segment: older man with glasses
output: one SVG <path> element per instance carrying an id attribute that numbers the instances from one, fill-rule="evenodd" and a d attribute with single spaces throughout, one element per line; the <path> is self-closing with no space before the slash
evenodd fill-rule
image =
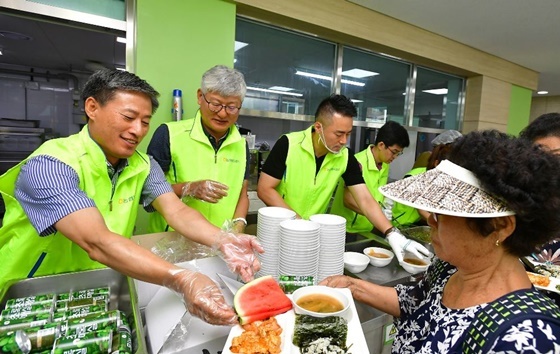
<path id="1" fill-rule="evenodd" d="M 246 225 L 246 217 L 249 205 L 247 191 L 248 187 L 249 153 L 246 142 L 235 127 L 246 91 L 246 86 L 242 72 L 225 66 L 219 65 L 211 68 L 203 74 L 201 85 L 197 92 L 199 110 L 194 118 L 182 121 L 165 123 L 155 131 L 147 151 L 159 163 L 166 175 L 167 180 L 172 184 L 174 192 L 183 199 L 186 204 L 202 213 L 211 223 L 218 227 L 222 226 L 226 220 L 233 220 L 233 230 L 242 233 Z M 170 231 L 169 226 L 159 214 L 155 213 L 150 218 L 150 232 Z"/>

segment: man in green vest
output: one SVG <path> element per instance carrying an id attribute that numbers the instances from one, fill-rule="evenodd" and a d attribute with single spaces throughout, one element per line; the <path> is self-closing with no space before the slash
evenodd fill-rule
<path id="1" fill-rule="evenodd" d="M 339 178 L 343 179 L 356 203 L 371 223 L 377 225 L 378 229 L 383 232 L 399 260 L 402 261 L 404 250 L 409 251 L 422 258 L 422 254 L 428 255 L 429 251 L 417 242 L 405 238 L 390 222 L 385 216 L 379 205 L 369 192 L 362 176 L 358 162 L 353 154 L 349 153 L 345 146 L 353 128 L 353 117 L 357 115 L 356 106 L 344 95 L 331 95 L 320 103 L 315 114 L 315 123 L 305 130 L 284 135 L 277 141 L 266 160 L 259 179 L 257 190 L 259 198 L 268 206 L 278 206 L 293 210 L 302 218 L 306 219 L 315 214 L 326 213 L 332 195 L 337 185 Z"/>
<path id="2" fill-rule="evenodd" d="M 384 198 L 382 194 L 378 191 L 379 187 L 386 184 L 389 176 L 389 164 L 395 160 L 398 156 L 402 155 L 404 148 L 408 147 L 410 143 L 408 133 L 405 128 L 398 123 L 393 121 L 388 121 L 378 130 L 374 144 L 371 144 L 365 149 L 355 155 L 360 165 L 362 175 L 369 192 L 377 203 L 382 206 Z M 348 233 L 370 232 L 374 229 L 374 225 L 364 216 L 349 193 L 349 189 L 345 185 L 344 181 L 340 179 L 333 203 L 332 209 L 332 213 L 342 216 L 347 219 L 346 227 Z"/>
<path id="3" fill-rule="evenodd" d="M 249 157 L 248 147 L 235 125 L 246 91 L 246 86 L 243 74 L 236 70 L 219 64 L 203 73 L 201 85 L 197 92 L 199 110 L 194 118 L 182 121 L 165 123 L 156 129 L 146 152 L 155 159 L 164 171 L 167 180 L 172 186 L 175 193 L 189 206 L 199 211 L 215 226 L 222 227 L 225 221 L 231 220 L 234 231 L 243 232 L 249 205 L 248 193 Z M 150 232 L 169 231 L 169 226 L 160 213 L 152 213 L 150 217 Z"/>
<path id="4" fill-rule="evenodd" d="M 12 283 L 21 279 L 101 268 L 107 266 L 136 279 L 165 286 L 181 294 L 189 311 L 194 315 L 214 324 L 236 323 L 236 313 L 226 305 L 218 287 L 205 275 L 178 267 L 163 260 L 130 240 L 140 202 L 148 211 L 156 210 L 162 214 L 169 224 L 191 240 L 217 248 L 228 265 L 248 280 L 259 267 L 254 252 L 263 250 L 250 236 L 226 234 L 211 224 L 197 211 L 184 205 L 173 192 L 158 164 L 147 155 L 137 151 L 137 147 L 147 133 L 152 115 L 158 107 L 157 93 L 148 83 L 131 73 L 115 70 L 102 70 L 93 74 L 88 80 L 82 92 L 87 123 L 79 133 L 68 137 L 47 141 L 26 159 L 0 177 L 0 191 L 6 205 L 6 211 L 0 231 L 0 298 Z"/>

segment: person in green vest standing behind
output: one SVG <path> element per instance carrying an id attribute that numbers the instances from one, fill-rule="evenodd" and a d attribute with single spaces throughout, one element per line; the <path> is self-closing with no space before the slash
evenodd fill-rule
<path id="1" fill-rule="evenodd" d="M 389 173 L 389 164 L 393 162 L 398 156 L 402 155 L 404 148 L 408 147 L 410 143 L 408 133 L 405 128 L 398 123 L 393 121 L 388 121 L 378 130 L 374 144 L 370 144 L 367 148 L 359 152 L 355 156 L 360 165 L 362 175 L 368 190 L 378 204 L 381 205 L 385 197 L 377 190 L 381 186 L 387 184 Z M 363 214 L 360 210 L 355 201 L 347 190 L 344 180 L 340 180 L 336 192 L 332 208 L 332 213 L 342 216 L 347 220 L 346 227 L 348 233 L 372 232 L 374 225 Z"/>
<path id="2" fill-rule="evenodd" d="M 262 247 L 250 235 L 236 235 L 224 232 L 211 224 L 197 211 L 184 205 L 173 192 L 158 164 L 147 155 L 138 151 L 137 147 L 148 132 L 151 118 L 158 106 L 158 93 L 145 81 L 130 72 L 106 69 L 93 73 L 84 86 L 82 95 L 87 123 L 79 133 L 64 138 L 49 140 L 43 144 L 25 160 L 0 176 L 0 191 L 6 205 L 6 211 L 0 231 L 0 298 L 11 283 L 21 279 L 110 267 L 130 277 L 165 286 L 181 294 L 190 313 L 214 324 L 237 324 L 237 316 L 232 308 L 227 305 L 215 283 L 205 275 L 169 263 L 129 239 L 133 233 L 139 205 L 147 210 L 160 212 L 172 226 L 189 239 L 217 249 L 230 268 L 248 282 L 260 267 L 254 252 L 263 252 Z"/>
<path id="3" fill-rule="evenodd" d="M 428 170 L 435 168 L 442 160 L 446 159 L 451 149 L 451 144 L 463 134 L 455 130 L 447 130 L 436 137 L 430 142 L 433 147 L 432 152 L 428 160 L 426 167 L 417 167 L 405 174 L 404 178 L 406 178 L 426 172 Z M 423 210 L 419 210 L 410 206 L 395 202 L 392 208 L 392 224 L 398 227 L 409 226 L 421 223 L 429 218 L 429 213 Z"/>
<path id="4" fill-rule="evenodd" d="M 248 194 L 249 156 L 247 143 L 241 136 L 235 124 L 246 92 L 246 86 L 243 74 L 236 70 L 219 64 L 203 73 L 201 85 L 197 92 L 199 110 L 193 119 L 162 124 L 155 132 L 148 147 L 147 151 L 161 166 L 175 193 L 189 206 L 199 211 L 215 226 L 221 227 L 226 220 L 232 220 L 233 230 L 239 233 L 244 231 L 249 204 Z M 150 217 L 149 232 L 159 232 L 172 230 L 160 214 L 154 212 Z"/>
<path id="5" fill-rule="evenodd" d="M 342 95 L 331 95 L 321 102 L 316 111 L 314 124 L 305 130 L 286 134 L 279 138 L 266 160 L 259 179 L 257 190 L 259 198 L 267 205 L 287 208 L 295 211 L 299 217 L 306 219 L 315 214 L 326 213 L 331 198 L 340 178 L 344 180 L 350 193 L 367 218 L 383 232 L 399 261 L 402 261 L 405 249 L 421 258 L 430 254 L 427 249 L 415 241 L 409 240 L 400 233 L 385 216 L 379 205 L 370 194 L 362 176 L 356 157 L 345 148 L 353 126 L 353 117 L 358 114 L 351 100 Z"/>

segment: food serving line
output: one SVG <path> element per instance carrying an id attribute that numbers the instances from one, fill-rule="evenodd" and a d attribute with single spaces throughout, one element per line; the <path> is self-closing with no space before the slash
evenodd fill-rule
<path id="1" fill-rule="evenodd" d="M 185 313 L 185 308 L 179 297 L 165 288 L 128 278 L 110 269 L 97 270 L 24 280 L 11 286 L 0 301 L 2 309 L 8 299 L 47 293 L 59 293 L 82 289 L 110 287 L 110 310 L 117 309 L 125 313 L 129 319 L 132 335 L 134 353 L 217 353 L 223 350 L 231 329 L 230 327 L 209 325 Z M 390 330 L 393 317 L 355 301 L 355 310 L 358 315 L 370 353 L 390 352 Z M 236 278 L 218 256 L 207 258 L 178 264 L 197 269 L 215 280 L 220 286 L 226 300 L 231 304 L 234 296 L 216 274 L 223 274 Z M 381 284 L 390 285 L 410 280 L 410 274 L 406 272 L 393 260 L 388 266 L 381 268 L 369 266 L 362 272 L 354 276 Z M 172 232 L 133 237 L 143 247 L 151 248 L 157 240 L 181 237 Z M 373 241 L 364 239 L 346 244 L 347 250 L 360 250 L 371 245 Z"/>

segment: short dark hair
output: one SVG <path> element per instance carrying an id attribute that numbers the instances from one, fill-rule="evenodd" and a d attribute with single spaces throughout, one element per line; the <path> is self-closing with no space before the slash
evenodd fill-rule
<path id="1" fill-rule="evenodd" d="M 471 132 L 454 142 L 448 159 L 474 173 L 486 191 L 503 201 L 509 209 L 515 212 L 516 226 L 512 234 L 502 244 L 509 253 L 519 257 L 530 255 L 538 247 L 556 237 L 560 230 L 560 219 L 557 212 L 560 207 L 560 172 L 560 157 L 552 154 L 543 154 L 539 147 L 525 139 L 521 139 L 493 130 Z M 487 236 L 499 227 L 500 218 L 469 218 L 468 223 L 469 227 L 483 236 Z"/>
<path id="2" fill-rule="evenodd" d="M 148 83 L 134 74 L 126 71 L 103 69 L 93 73 L 89 78 L 84 86 L 81 96 L 84 101 L 89 97 L 92 97 L 102 105 L 104 105 L 113 98 L 116 92 L 121 91 L 127 91 L 143 93 L 150 98 L 152 105 L 152 115 L 156 111 L 159 105 L 158 99 L 159 93 Z"/>
<path id="3" fill-rule="evenodd" d="M 337 94 L 334 94 L 321 101 L 316 111 L 315 116 L 315 121 L 319 121 L 320 117 L 325 123 L 330 120 L 335 113 L 354 118 L 357 114 L 357 110 L 353 102 L 345 96 Z"/>
<path id="4" fill-rule="evenodd" d="M 410 142 L 408 133 L 404 127 L 397 122 L 393 121 L 388 121 L 378 130 L 375 141 L 375 145 L 382 142 L 388 147 L 393 145 L 397 145 L 403 148 L 409 147 Z"/>
<path id="5" fill-rule="evenodd" d="M 520 137 L 534 142 L 535 140 L 551 136 L 560 137 L 560 113 L 547 113 L 539 116 L 532 122 L 520 133 Z"/>

